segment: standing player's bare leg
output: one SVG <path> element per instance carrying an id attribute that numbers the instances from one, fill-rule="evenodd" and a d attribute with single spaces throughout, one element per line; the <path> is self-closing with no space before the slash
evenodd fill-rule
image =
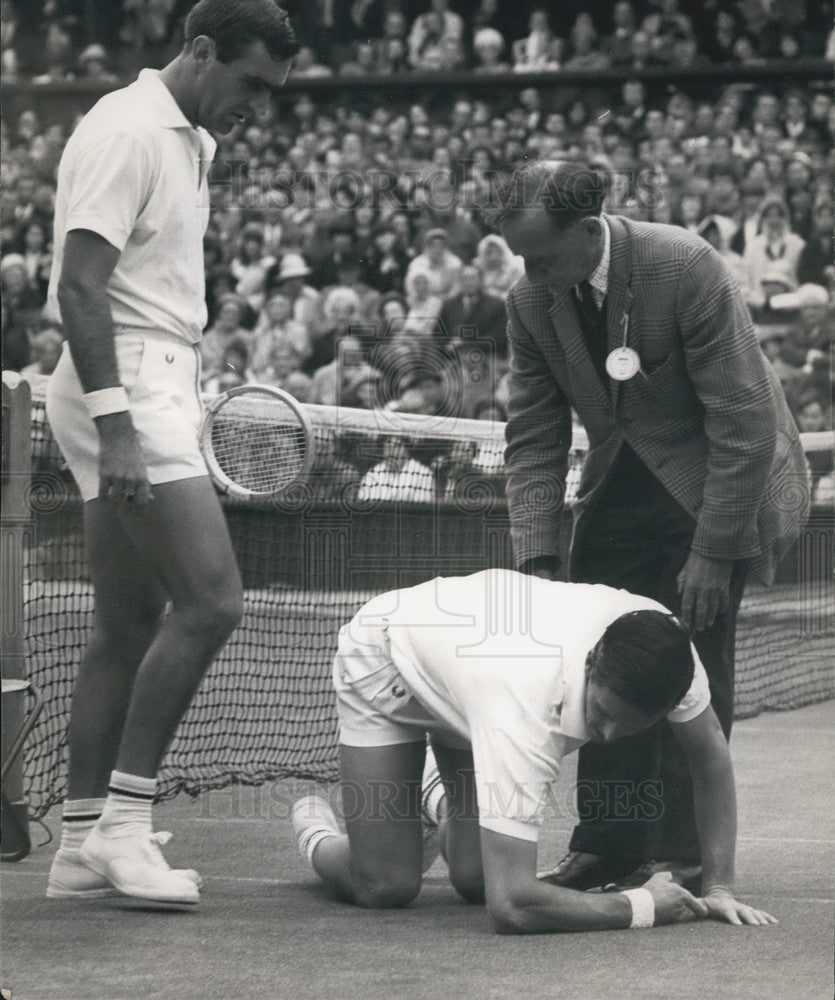
<path id="1" fill-rule="evenodd" d="M 120 516 L 112 504 L 95 498 L 84 505 L 85 543 L 93 584 L 95 607 L 94 629 L 83 655 L 73 693 L 70 716 L 68 792 L 63 808 L 61 843 L 52 864 L 47 891 L 48 898 L 93 898 L 117 892 L 108 880 L 87 867 L 80 858 L 79 850 L 104 809 L 110 777 L 116 762 L 136 672 L 159 627 L 167 598 L 155 571 L 142 560 L 122 528 Z"/>
<path id="2" fill-rule="evenodd" d="M 153 779 L 178 725 L 211 663 L 242 617 L 242 584 L 223 512 L 209 479 L 200 477 L 154 486 L 154 499 L 141 516 L 122 515 L 122 523 L 136 550 L 153 564 L 171 601 L 171 611 L 163 620 L 137 672 L 117 760 L 116 770 Z"/>
<path id="3" fill-rule="evenodd" d="M 423 853 L 420 811 L 420 785 L 425 753 L 425 742 L 375 747 L 340 746 L 340 773 L 347 834 L 323 836 L 313 847 L 308 858 L 316 872 L 326 885 L 341 892 L 360 907 L 381 908 L 406 906 L 417 897 L 421 885 Z M 308 799 L 301 799 L 294 811 L 294 824 L 303 842 Z"/>
<path id="4" fill-rule="evenodd" d="M 192 871 L 170 872 L 157 847 L 158 836 L 152 834 L 151 811 L 156 792 L 156 771 L 179 723 L 212 660 L 240 619 L 242 604 L 241 583 L 223 514 L 208 478 L 200 477 L 156 486 L 153 503 L 140 514 L 119 513 L 120 527 L 136 553 L 136 568 L 149 566 L 171 601 L 171 610 L 160 622 L 135 672 L 127 705 L 118 704 L 118 719 L 124 720 L 115 767 L 110 776 L 108 794 L 102 813 L 80 848 L 80 857 L 84 864 L 125 894 L 176 902 L 197 902 L 199 877 Z M 115 698 L 108 729 L 111 733 L 116 721 Z M 108 629 L 118 629 L 118 612 Z"/>
<path id="5" fill-rule="evenodd" d="M 95 627 L 83 656 L 74 688 L 70 717 L 68 800 L 102 798 L 106 795 L 110 774 L 115 766 L 136 672 L 159 628 L 167 597 L 156 573 L 139 555 L 123 529 L 120 516 L 110 503 L 96 498 L 85 505 L 85 539 L 95 598 Z"/>

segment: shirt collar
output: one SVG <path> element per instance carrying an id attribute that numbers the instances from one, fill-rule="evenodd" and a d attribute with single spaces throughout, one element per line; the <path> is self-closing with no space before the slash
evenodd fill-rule
<path id="1" fill-rule="evenodd" d="M 139 74 L 137 81 L 147 100 L 153 104 L 158 117 L 158 122 L 162 127 L 194 129 L 186 117 L 170 91 L 161 78 L 160 71 L 151 69 L 143 69 Z"/>
<path id="2" fill-rule="evenodd" d="M 604 240 L 603 252 L 599 264 L 588 280 L 591 286 L 602 296 L 607 295 L 611 250 L 611 236 L 609 226 L 607 221 L 605 215 L 600 215 L 603 232 Z"/>
<path id="3" fill-rule="evenodd" d="M 194 127 L 186 117 L 170 91 L 161 78 L 159 70 L 144 69 L 140 73 L 137 81 L 149 103 L 152 103 L 156 112 L 158 122 L 163 128 L 186 129 L 197 139 L 200 147 L 201 183 L 204 179 L 213 160 L 217 146 L 215 139 L 201 126 Z"/>

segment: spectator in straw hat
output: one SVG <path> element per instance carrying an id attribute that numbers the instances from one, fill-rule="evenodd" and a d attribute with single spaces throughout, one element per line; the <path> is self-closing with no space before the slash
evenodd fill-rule
<path id="1" fill-rule="evenodd" d="M 293 304 L 293 318 L 302 324 L 312 336 L 318 326 L 320 318 L 320 294 L 304 280 L 312 273 L 302 254 L 287 252 L 281 258 L 280 262 L 268 271 L 265 283 L 267 295 L 276 290 L 289 298 Z"/>

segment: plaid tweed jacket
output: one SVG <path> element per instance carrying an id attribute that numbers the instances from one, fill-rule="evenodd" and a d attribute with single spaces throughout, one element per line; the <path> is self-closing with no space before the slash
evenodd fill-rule
<path id="1" fill-rule="evenodd" d="M 570 289 L 554 297 L 548 289 L 520 278 L 508 296 L 509 338 L 512 357 L 506 447 L 507 492 L 516 565 L 537 556 L 557 554 L 565 477 L 572 433 L 571 406 L 575 409 L 589 437 L 589 449 L 579 485 L 572 550 L 576 553 L 585 531 L 593 530 L 593 509 L 621 443 L 625 440 L 696 523 L 692 549 L 708 557 L 750 560 L 752 572 L 770 584 L 777 565 L 809 514 L 808 465 L 779 381 L 758 345 L 748 310 L 722 260 L 704 240 L 680 228 L 607 216 L 612 238 L 607 298 L 608 351 L 627 343 L 641 358 L 641 371 L 627 381 L 602 384 L 586 349 Z"/>

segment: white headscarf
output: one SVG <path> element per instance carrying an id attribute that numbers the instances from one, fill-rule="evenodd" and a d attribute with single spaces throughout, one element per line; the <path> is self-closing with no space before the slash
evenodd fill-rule
<path id="1" fill-rule="evenodd" d="M 485 292 L 505 300 L 510 289 L 524 272 L 524 262 L 520 256 L 513 255 L 504 238 L 496 234 L 488 234 L 479 242 L 476 256 L 474 263 L 481 273 L 482 285 Z M 488 267 L 485 262 L 485 251 L 491 246 L 497 246 L 502 251 L 502 261 L 498 267 Z"/>

